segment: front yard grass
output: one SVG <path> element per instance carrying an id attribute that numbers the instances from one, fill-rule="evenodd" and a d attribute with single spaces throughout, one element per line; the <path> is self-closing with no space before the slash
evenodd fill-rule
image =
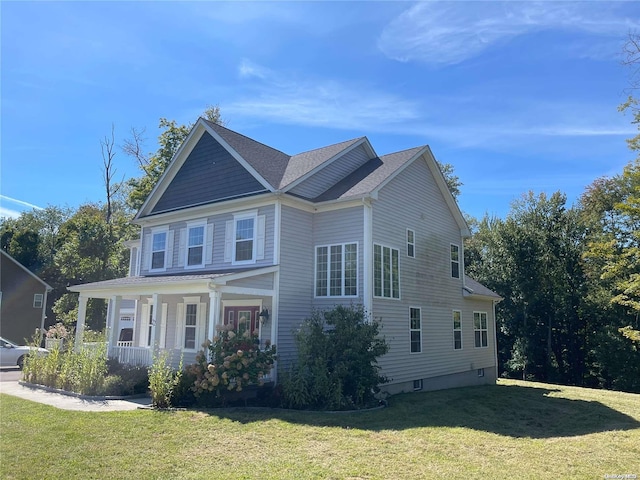
<path id="1" fill-rule="evenodd" d="M 58 478 L 71 479 L 163 478 L 356 479 L 423 478 L 603 478 L 608 475 L 640 474 L 640 395 L 527 382 L 501 380 L 497 386 L 476 387 L 394 396 L 386 409 L 368 412 L 338 414 L 261 410 L 156 411 L 148 410 L 96 413 L 65 411 L 0 394 L 0 470 L 4 479 Z"/>

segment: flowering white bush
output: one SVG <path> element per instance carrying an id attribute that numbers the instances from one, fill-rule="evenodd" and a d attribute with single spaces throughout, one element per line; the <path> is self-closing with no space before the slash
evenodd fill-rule
<path id="1" fill-rule="evenodd" d="M 264 350 L 260 349 L 257 332 L 251 332 L 247 330 L 239 334 L 233 331 L 231 326 L 219 326 L 217 335 L 212 341 L 208 340 L 202 346 L 210 352 L 211 362 L 208 362 L 204 351 L 200 351 L 196 358 L 196 363 L 190 367 L 191 371 L 196 376 L 192 389 L 196 396 L 204 392 L 215 392 L 219 397 L 223 391 L 232 391 L 241 392 L 246 385 L 263 385 L 265 376 L 269 374 L 276 358 L 276 347 L 268 344 Z"/>

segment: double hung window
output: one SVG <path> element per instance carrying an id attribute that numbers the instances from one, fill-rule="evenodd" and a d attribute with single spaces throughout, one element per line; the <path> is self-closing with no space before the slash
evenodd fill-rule
<path id="1" fill-rule="evenodd" d="M 196 304 L 187 304 L 186 307 L 185 320 L 184 343 L 184 349 L 193 350 L 196 348 L 196 335 L 197 323 L 198 311 L 197 313 L 198 305 Z"/>
<path id="2" fill-rule="evenodd" d="M 453 337 L 454 349 L 462 349 L 462 332 L 461 315 L 461 311 L 457 310 L 453 310 Z"/>
<path id="3" fill-rule="evenodd" d="M 165 268 L 166 262 L 167 236 L 167 231 L 161 231 L 152 233 L 151 267 L 151 270 L 160 270 Z"/>
<path id="4" fill-rule="evenodd" d="M 475 347 L 480 348 L 487 347 L 488 343 L 487 312 L 474 312 L 474 325 Z"/>
<path id="5" fill-rule="evenodd" d="M 450 252 L 451 266 L 451 276 L 454 278 L 460 278 L 460 251 L 459 245 L 451 244 Z"/>
<path id="6" fill-rule="evenodd" d="M 189 225 L 187 229 L 187 250 L 186 267 L 200 267 L 204 266 L 205 231 L 205 224 L 203 223 L 193 225 Z"/>
<path id="7" fill-rule="evenodd" d="M 415 233 L 412 229 L 407 229 L 407 256 L 412 258 L 415 257 Z"/>
<path id="8" fill-rule="evenodd" d="M 410 310 L 409 320 L 410 340 L 410 353 L 420 353 L 422 345 L 421 326 L 421 309 L 412 307 L 408 310 Z"/>

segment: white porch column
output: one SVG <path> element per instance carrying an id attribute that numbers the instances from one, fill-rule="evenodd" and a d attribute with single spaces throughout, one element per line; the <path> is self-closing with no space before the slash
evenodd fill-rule
<path id="1" fill-rule="evenodd" d="M 116 347 L 119 337 L 119 322 L 122 296 L 115 295 L 110 300 L 109 317 L 109 331 L 108 342 L 109 347 Z"/>
<path id="2" fill-rule="evenodd" d="M 215 333 L 215 327 L 219 324 L 220 320 L 220 316 L 221 294 L 217 289 L 213 291 L 209 292 L 209 314 L 207 336 L 207 340 L 213 340 Z"/>
<path id="3" fill-rule="evenodd" d="M 86 316 L 86 310 L 88 299 L 89 298 L 80 294 L 79 298 L 78 315 L 76 328 L 75 343 L 75 347 L 78 351 L 81 347 L 83 342 L 83 338 Z"/>
<path id="4" fill-rule="evenodd" d="M 161 310 L 162 306 L 161 301 L 161 296 L 155 292 L 152 296 L 152 304 L 153 308 L 151 321 L 152 323 L 151 329 L 152 347 L 153 352 L 157 352 L 160 344 L 160 332 L 161 330 L 157 320 L 160 319 L 162 314 Z"/>

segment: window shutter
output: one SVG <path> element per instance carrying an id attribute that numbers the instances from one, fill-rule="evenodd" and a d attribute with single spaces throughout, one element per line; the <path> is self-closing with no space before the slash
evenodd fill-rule
<path id="1" fill-rule="evenodd" d="M 167 324 L 168 304 L 163 302 L 162 307 L 162 312 L 160 326 L 160 340 L 159 344 L 160 348 L 166 348 L 166 330 Z"/>
<path id="2" fill-rule="evenodd" d="M 208 224 L 207 227 L 206 240 L 206 244 L 205 248 L 206 250 L 206 258 L 205 263 L 210 265 L 213 261 L 213 244 L 214 224 Z"/>
<path id="3" fill-rule="evenodd" d="M 226 223 L 225 236 L 224 262 L 232 262 L 233 242 L 233 236 L 234 224 L 233 220 L 228 220 Z"/>
<path id="4" fill-rule="evenodd" d="M 186 228 L 179 229 L 179 246 L 177 264 L 178 267 L 182 267 L 185 265 L 186 247 L 186 237 L 187 233 Z"/>
<path id="5" fill-rule="evenodd" d="M 262 260 L 265 256 L 265 237 L 266 219 L 265 215 L 259 215 L 257 218 L 256 246 L 256 254 L 257 260 Z"/>
<path id="6" fill-rule="evenodd" d="M 144 238 L 143 250 L 142 255 L 143 253 L 143 267 L 142 265 L 143 270 L 148 271 L 150 268 L 150 263 L 152 252 L 151 253 L 152 243 L 152 238 L 151 234 L 147 234 Z"/>
<path id="7" fill-rule="evenodd" d="M 171 229 L 168 233 L 167 237 L 166 258 L 166 268 L 171 268 L 173 265 L 174 242 L 174 237 L 175 231 Z"/>
<path id="8" fill-rule="evenodd" d="M 185 303 L 178 303 L 177 306 L 176 320 L 175 341 L 175 348 L 181 350 L 183 349 L 184 321 Z"/>
<path id="9" fill-rule="evenodd" d="M 200 350 L 202 347 L 202 345 L 206 339 L 206 331 L 207 309 L 207 303 L 200 303 L 198 309 L 198 314 L 196 344 L 196 350 Z"/>
<path id="10" fill-rule="evenodd" d="M 140 328 L 138 333 L 139 335 L 139 347 L 147 347 L 147 339 L 149 324 L 149 304 L 143 304 L 141 310 L 141 321 L 139 322 Z"/>

